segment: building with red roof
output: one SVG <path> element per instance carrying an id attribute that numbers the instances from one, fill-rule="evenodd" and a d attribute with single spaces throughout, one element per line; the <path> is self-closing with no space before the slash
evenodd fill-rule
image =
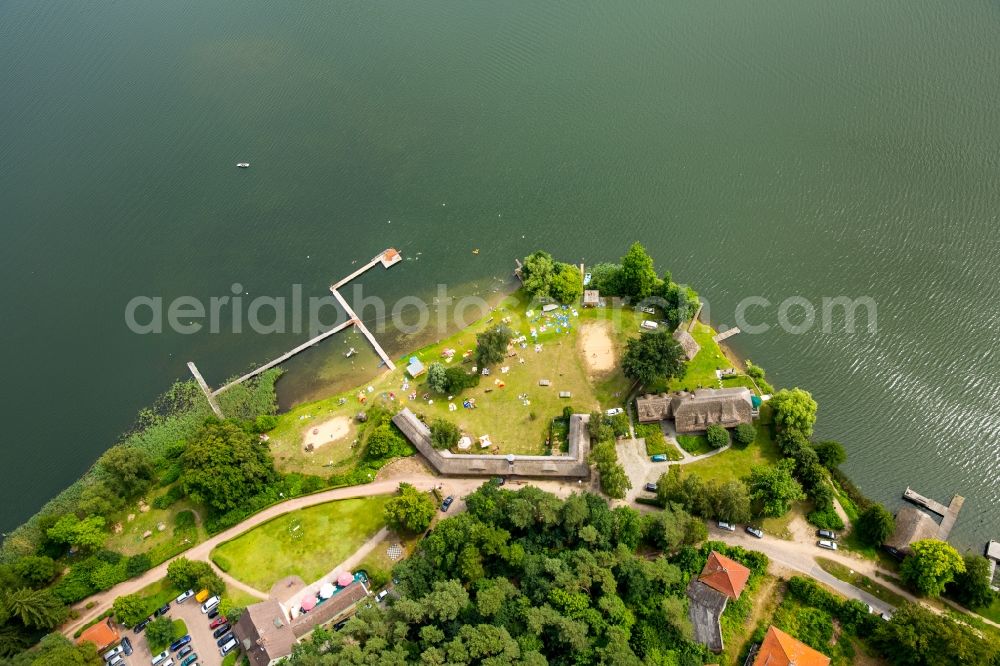
<path id="1" fill-rule="evenodd" d="M 831 659 L 772 625 L 768 630 L 758 650 L 752 666 L 829 666 Z"/>
<path id="2" fill-rule="evenodd" d="M 120 641 L 120 635 L 113 625 L 110 617 L 84 630 L 77 641 L 77 643 L 90 642 L 96 646 L 99 653 Z"/>
<path id="3" fill-rule="evenodd" d="M 700 575 L 692 579 L 687 588 L 687 594 L 689 598 L 689 617 L 693 625 L 695 640 L 706 645 L 712 651 L 721 652 L 724 647 L 720 624 L 721 616 L 729 599 L 737 599 L 745 588 L 750 576 L 750 570 L 742 564 L 712 550 Z"/>

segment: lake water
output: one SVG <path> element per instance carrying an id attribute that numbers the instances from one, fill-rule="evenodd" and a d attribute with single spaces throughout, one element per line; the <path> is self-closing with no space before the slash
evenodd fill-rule
<path id="1" fill-rule="evenodd" d="M 4 2 L 0 7 L 0 245 L 3 438 L 0 528 L 10 529 L 82 473 L 148 403 L 195 360 L 212 384 L 294 346 L 304 335 L 132 334 L 124 324 L 125 304 L 136 295 L 221 297 L 238 281 L 249 295 L 325 294 L 328 284 L 391 244 L 410 259 L 390 271 L 374 270 L 362 279 L 365 289 L 389 298 L 432 295 L 439 282 L 488 296 L 501 286 L 516 257 L 543 246 L 568 261 L 613 260 L 637 239 L 680 281 L 690 281 L 710 304 L 712 323 L 733 325 L 738 302 L 759 295 L 774 305 L 750 309 L 752 320 L 776 324 L 778 304 L 790 297 L 870 297 L 878 304 L 877 334 L 771 331 L 733 338 L 735 350 L 767 368 L 775 384 L 807 386 L 820 402 L 819 436 L 843 440 L 851 456 L 845 468 L 868 494 L 895 507 L 906 485 L 945 502 L 956 492 L 968 498 L 952 541 L 975 549 L 1000 534 L 997 317 L 1000 190 L 1000 4 L 980 1 L 801 2 L 461 3 L 432 0 L 416 3 Z M 335 338 L 293 363 L 281 385 L 284 402 L 310 394 L 324 381 L 375 371 L 370 353 L 343 360 L 344 341 Z"/>

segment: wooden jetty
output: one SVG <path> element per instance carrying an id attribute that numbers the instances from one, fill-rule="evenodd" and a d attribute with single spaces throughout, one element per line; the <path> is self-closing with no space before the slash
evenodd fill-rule
<path id="1" fill-rule="evenodd" d="M 320 334 L 265 364 L 213 391 L 209 387 L 193 362 L 188 362 L 189 369 L 201 388 L 215 413 L 220 419 L 224 417 L 215 397 L 227 390 L 284 362 L 321 341 L 351 326 L 357 326 L 369 341 L 390 371 L 396 369 L 394 364 L 372 334 L 337 290 L 367 271 L 379 264 L 387 269 L 403 260 L 400 253 L 393 248 L 389 248 L 329 288 L 347 314 L 348 320 L 331 329 Z"/>
<path id="2" fill-rule="evenodd" d="M 939 526 L 938 538 L 943 541 L 947 539 L 957 519 L 964 502 L 964 497 L 955 494 L 948 506 L 922 495 L 907 487 L 903 494 L 903 499 L 922 507 L 942 517 L 942 521 Z"/>
<path id="3" fill-rule="evenodd" d="M 737 327 L 733 327 L 721 333 L 716 334 L 712 339 L 717 343 L 721 342 L 731 337 L 740 333 L 742 331 Z"/>

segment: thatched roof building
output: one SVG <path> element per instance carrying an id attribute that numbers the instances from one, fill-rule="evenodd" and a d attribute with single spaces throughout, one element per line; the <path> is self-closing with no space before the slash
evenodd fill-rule
<path id="1" fill-rule="evenodd" d="M 745 423 L 752 422 L 753 413 L 752 394 L 745 386 L 719 389 L 700 389 L 692 393 L 683 392 L 675 394 L 646 395 L 636 400 L 638 417 L 641 423 L 654 422 L 673 417 L 677 433 L 705 431 L 709 425 L 717 424 L 729 428 Z"/>
<path id="2" fill-rule="evenodd" d="M 913 542 L 925 539 L 934 539 L 938 537 L 939 525 L 930 515 L 913 506 L 903 506 L 896 515 L 896 529 L 884 545 L 901 553 L 906 553 Z"/>
<path id="3" fill-rule="evenodd" d="M 683 349 L 686 358 L 689 362 L 695 357 L 700 350 L 700 346 L 690 333 L 685 328 L 679 327 L 673 334 L 673 339 L 677 341 Z"/>
<path id="4" fill-rule="evenodd" d="M 437 472 L 447 475 L 460 475 L 548 477 L 590 478 L 590 468 L 587 458 L 590 447 L 590 439 L 587 429 L 589 414 L 573 414 L 570 419 L 568 438 L 568 454 L 553 456 L 456 454 L 450 451 L 436 449 L 431 445 L 430 430 L 409 408 L 404 408 L 393 417 L 392 421 L 425 458 Z"/>

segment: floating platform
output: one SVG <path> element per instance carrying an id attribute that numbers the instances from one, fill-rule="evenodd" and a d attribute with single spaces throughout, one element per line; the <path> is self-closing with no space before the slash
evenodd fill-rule
<path id="1" fill-rule="evenodd" d="M 903 494 L 903 499 L 943 517 L 939 527 L 938 538 L 946 541 L 952 529 L 964 504 L 964 497 L 955 494 L 948 506 L 922 495 L 907 487 Z"/>

